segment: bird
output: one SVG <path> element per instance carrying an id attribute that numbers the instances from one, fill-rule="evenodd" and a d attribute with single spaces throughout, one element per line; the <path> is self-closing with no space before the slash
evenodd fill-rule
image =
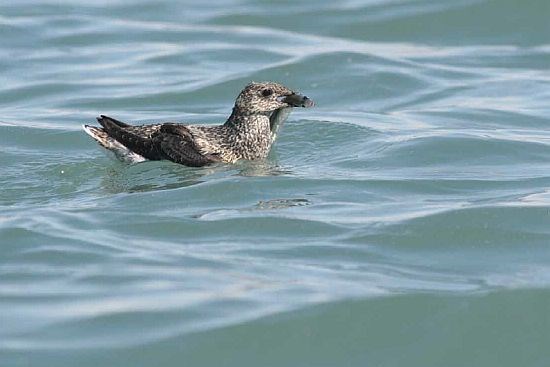
<path id="1" fill-rule="evenodd" d="M 117 158 L 128 163 L 137 163 L 149 160 L 167 160 L 190 167 L 200 167 L 219 162 L 224 163 L 234 163 L 240 160 L 254 160 L 266 158 L 277 136 L 278 131 L 287 118 L 293 107 L 314 107 L 314 101 L 276 82 L 251 82 L 238 94 L 231 114 L 222 125 L 204 125 L 177 123 L 170 122 L 142 125 L 131 125 L 103 115 L 96 119 L 102 127 L 83 125 L 84 130 L 103 147 L 113 152 Z"/>

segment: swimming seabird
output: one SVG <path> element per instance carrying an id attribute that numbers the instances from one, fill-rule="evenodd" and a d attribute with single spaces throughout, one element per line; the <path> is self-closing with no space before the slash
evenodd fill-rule
<path id="1" fill-rule="evenodd" d="M 241 159 L 252 160 L 266 157 L 276 137 L 278 130 L 288 116 L 292 107 L 311 107 L 315 104 L 307 97 L 296 93 L 283 85 L 272 82 L 252 82 L 245 87 L 237 97 L 232 113 L 223 125 L 190 125 L 178 123 L 163 123 L 137 126 L 127 124 L 103 115 L 97 119 L 102 128 L 87 125 L 83 126 L 84 130 L 106 149 L 113 151 L 119 159 L 133 163 L 148 160 L 168 160 L 188 166 L 198 167 L 217 162 L 233 163 Z"/>

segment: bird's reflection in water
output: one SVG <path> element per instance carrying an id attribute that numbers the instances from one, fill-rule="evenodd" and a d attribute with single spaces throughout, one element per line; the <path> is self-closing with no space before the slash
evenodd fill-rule
<path id="1" fill-rule="evenodd" d="M 256 177 L 267 176 L 274 176 L 291 175 L 293 172 L 289 168 L 283 167 L 277 164 L 276 160 L 267 160 L 249 161 L 242 161 L 235 164 L 233 168 L 237 171 L 237 175 L 244 176 Z"/>
<path id="2" fill-rule="evenodd" d="M 243 161 L 233 165 L 219 164 L 197 168 L 184 166 L 168 162 L 145 162 L 132 165 L 115 162 L 107 168 L 102 179 L 102 186 L 105 191 L 111 193 L 122 193 L 143 192 L 181 188 L 199 184 L 208 180 L 231 176 L 276 176 L 292 174 L 290 170 L 282 168 L 272 161 L 264 160 L 260 161 Z"/>
<path id="3" fill-rule="evenodd" d="M 107 169 L 102 180 L 102 185 L 105 191 L 112 193 L 121 193 L 144 192 L 162 190 L 166 190 L 195 185 L 204 182 L 203 177 L 213 173 L 217 167 L 210 167 L 209 169 L 199 168 L 191 168 L 167 162 L 145 162 L 132 165 L 127 165 L 120 163 L 115 163 Z"/>

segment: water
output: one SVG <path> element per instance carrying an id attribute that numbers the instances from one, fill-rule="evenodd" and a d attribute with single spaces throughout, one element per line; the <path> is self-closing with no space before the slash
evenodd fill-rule
<path id="1" fill-rule="evenodd" d="M 190 2 L 28 0 L 0 2 L 0 366 L 550 366 L 550 190 L 550 3 L 545 1 L 324 1 L 306 2 L 230 1 Z M 103 113 L 130 122 L 178 121 L 220 123 L 228 116 L 237 92 L 250 80 L 276 80 L 315 99 L 317 108 L 295 110 L 279 135 L 278 143 L 267 161 L 196 169 L 158 161 L 129 166 L 110 160 L 79 127 Z"/>

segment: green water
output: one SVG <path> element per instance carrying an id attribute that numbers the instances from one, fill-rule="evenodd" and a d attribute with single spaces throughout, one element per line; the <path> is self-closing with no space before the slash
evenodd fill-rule
<path id="1" fill-rule="evenodd" d="M 217 1 L 205 2 L 0 0 L 0 366 L 9 366 L 509 366 L 550 366 L 550 1 L 275 1 Z M 251 80 L 275 80 L 314 98 L 317 108 L 294 110 L 268 160 L 196 169 L 161 161 L 128 166 L 111 160 L 79 127 L 103 113 L 128 122 L 173 121 L 223 123 L 240 89 Z"/>

